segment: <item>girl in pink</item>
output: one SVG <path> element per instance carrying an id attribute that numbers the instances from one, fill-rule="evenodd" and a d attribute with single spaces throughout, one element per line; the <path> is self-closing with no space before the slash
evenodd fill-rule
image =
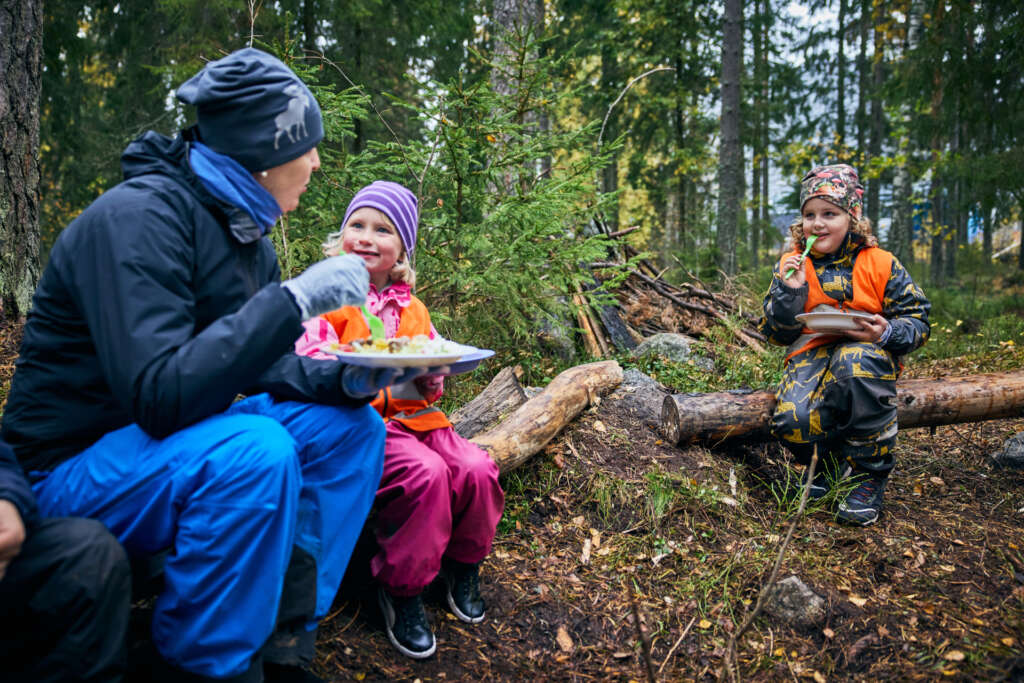
<path id="1" fill-rule="evenodd" d="M 456 433 L 444 413 L 432 405 L 443 393 L 443 376 L 420 377 L 408 384 L 393 386 L 381 393 L 373 403 L 386 422 L 384 471 L 375 502 L 374 532 L 380 549 L 371 561 L 371 571 L 379 586 L 378 595 L 390 642 L 403 654 L 418 659 L 429 657 L 436 649 L 436 640 L 426 617 L 421 594 L 440 572 L 444 575 L 449 608 L 462 622 L 477 623 L 484 619 L 485 605 L 479 590 L 479 563 L 489 554 L 505 498 L 498 480 L 498 469 L 488 453 Z M 417 237 L 418 203 L 412 192 L 395 182 L 377 181 L 358 191 L 348 206 L 340 231 L 330 235 L 324 247 L 328 256 L 343 252 L 362 256 L 372 279 L 366 307 L 383 320 L 387 337 L 435 334 L 427 309 L 411 291 L 416 279 L 410 261 Z M 345 342 L 369 336 L 369 328 L 359 308 L 349 306 L 306 322 L 306 332 L 296 344 L 296 353 L 324 358 L 319 347 L 326 342 Z"/>

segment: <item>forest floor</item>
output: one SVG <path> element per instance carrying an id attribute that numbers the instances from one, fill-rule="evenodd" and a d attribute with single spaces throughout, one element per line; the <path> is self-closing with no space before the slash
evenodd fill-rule
<path id="1" fill-rule="evenodd" d="M 489 606 L 484 623 L 464 625 L 447 612 L 440 587 L 430 591 L 428 606 L 439 644 L 435 657 L 419 663 L 396 654 L 387 640 L 365 571 L 365 558 L 356 558 L 334 611 L 319 633 L 317 671 L 336 680 L 474 681 L 479 680 L 644 681 L 649 665 L 659 681 L 713 679 L 721 671 L 726 642 L 756 600 L 797 506 L 780 483 L 795 475 L 777 445 L 764 444 L 712 451 L 700 447 L 676 448 L 662 441 L 655 429 L 622 409 L 613 395 L 585 413 L 531 462 L 505 476 L 506 513 L 491 555 L 483 567 L 483 590 Z M 741 676 L 749 680 L 1024 680 L 1024 472 L 993 469 L 988 457 L 1009 437 L 1024 429 L 1023 418 L 903 431 L 880 522 L 863 530 L 834 522 L 827 500 L 801 520 L 787 549 L 779 578 L 795 574 L 826 600 L 828 617 L 819 627 L 797 628 L 762 615 L 738 643 Z M 644 655 L 633 616 L 634 603 L 649 633 L 650 655 Z M 936 367 L 908 368 L 907 376 L 935 376 Z"/>
<path id="2" fill-rule="evenodd" d="M 712 680 L 721 672 L 727 639 L 757 600 L 797 506 L 780 482 L 795 475 L 776 444 L 755 444 L 714 451 L 699 447 L 678 448 L 663 442 L 655 429 L 621 408 L 613 395 L 585 412 L 540 454 L 502 479 L 507 492 L 505 517 L 481 576 L 488 614 L 481 625 L 464 625 L 448 613 L 439 587 L 428 590 L 428 610 L 437 635 L 438 653 L 421 663 L 402 658 L 388 643 L 366 570 L 365 548 L 355 556 L 333 611 L 320 627 L 316 672 L 338 681 L 647 680 L 648 664 L 658 680 Z M 778 577 L 796 575 L 827 601 L 827 620 L 817 627 L 794 627 L 763 614 L 738 642 L 739 671 L 745 680 L 1024 680 L 1024 472 L 993 469 L 988 457 L 1007 438 L 1024 429 L 1024 418 L 902 431 L 883 513 L 879 523 L 863 530 L 837 524 L 828 512 L 828 498 L 799 521 Z M 0 328 L 0 403 L 4 398 L 21 330 L 9 325 Z M 944 366 L 963 372 L 987 371 L 949 361 L 908 368 L 908 377 L 936 376 Z M 649 656 L 642 646 L 633 616 L 634 604 L 649 635 Z"/>

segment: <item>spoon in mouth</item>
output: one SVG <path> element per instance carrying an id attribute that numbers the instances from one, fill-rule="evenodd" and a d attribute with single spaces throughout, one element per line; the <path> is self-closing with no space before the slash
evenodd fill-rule
<path id="1" fill-rule="evenodd" d="M 810 235 L 806 241 L 806 246 L 800 259 L 801 265 L 807 256 L 818 237 L 817 235 Z M 790 268 L 786 274 L 785 274 L 783 279 L 789 279 L 795 271 L 795 268 Z"/>

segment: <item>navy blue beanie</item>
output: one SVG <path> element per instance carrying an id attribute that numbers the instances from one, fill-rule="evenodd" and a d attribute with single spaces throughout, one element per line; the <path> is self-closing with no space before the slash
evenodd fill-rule
<path id="1" fill-rule="evenodd" d="M 244 48 L 218 60 L 209 62 L 202 70 L 179 87 L 177 97 L 184 102 L 197 107 L 199 133 L 204 143 L 212 149 L 237 161 L 251 173 L 275 167 L 301 156 L 317 145 L 323 137 L 323 125 L 319 105 L 305 84 L 282 62 L 268 53 L 252 48 Z"/>

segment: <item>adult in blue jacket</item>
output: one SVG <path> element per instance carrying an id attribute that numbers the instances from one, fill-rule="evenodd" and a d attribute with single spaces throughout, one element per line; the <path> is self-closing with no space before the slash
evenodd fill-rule
<path id="1" fill-rule="evenodd" d="M 60 683 L 68 681 L 108 682 L 120 680 L 125 670 L 125 641 L 130 609 L 130 569 L 124 550 L 100 522 L 84 519 L 40 519 L 32 490 L 9 446 L 0 440 L 0 671 L 9 683 Z"/>
<path id="2" fill-rule="evenodd" d="M 2 436 L 15 448 L 45 515 L 90 517 L 103 521 L 133 556 L 169 551 L 153 620 L 153 640 L 161 658 L 154 676 L 172 680 L 263 680 L 263 663 L 306 666 L 312 658 L 315 627 L 332 602 L 381 475 L 384 427 L 368 402 L 382 387 L 423 372 L 370 369 L 300 357 L 291 352 L 306 318 L 365 300 L 369 277 L 358 256 L 333 257 L 282 283 L 269 232 L 279 215 L 295 208 L 320 162 L 316 147 L 323 134 L 320 110 L 310 91 L 280 60 L 249 47 L 212 62 L 178 89 L 178 98 L 197 107 L 197 124 L 171 139 L 150 131 L 129 145 L 121 158 L 125 180 L 99 197 L 58 237 L 34 296 L 2 424 Z M 275 676 L 290 669 L 267 666 Z M 303 590 L 303 577 L 316 579 Z"/>

